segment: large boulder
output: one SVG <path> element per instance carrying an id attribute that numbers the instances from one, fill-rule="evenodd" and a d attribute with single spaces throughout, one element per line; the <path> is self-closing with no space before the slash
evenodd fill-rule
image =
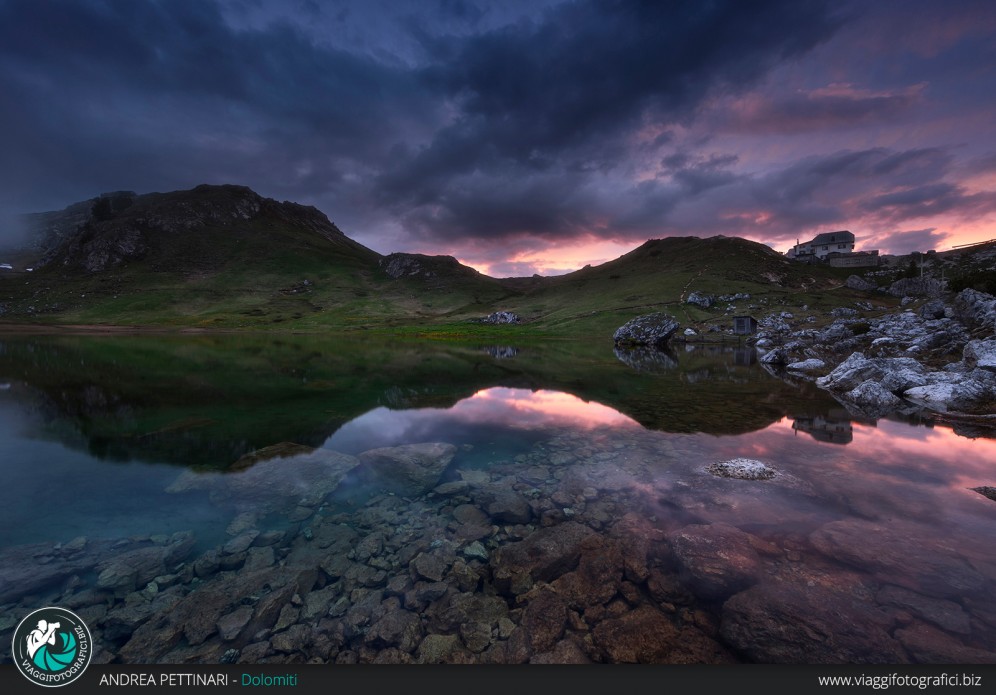
<path id="1" fill-rule="evenodd" d="M 355 457 L 326 449 L 316 449 L 308 452 L 270 458 L 256 462 L 244 470 L 219 474 L 185 471 L 167 488 L 167 492 L 183 492 L 195 489 L 207 490 L 215 500 L 232 502 L 237 508 L 244 508 L 259 513 L 278 508 L 292 502 L 307 506 L 315 505 L 336 489 L 345 476 L 360 463 Z"/>
<path id="2" fill-rule="evenodd" d="M 908 389 L 902 394 L 905 399 L 922 406 L 941 412 L 957 412 L 977 414 L 987 414 L 996 411 L 996 373 L 982 369 L 975 369 L 966 373 L 955 373 L 941 372 L 932 374 L 929 382 L 925 385 Z"/>
<path id="3" fill-rule="evenodd" d="M 387 489 L 406 495 L 420 495 L 426 493 L 437 485 L 442 474 L 455 456 L 457 449 L 454 445 L 446 443 L 419 443 L 373 449 L 360 454 L 359 459 L 367 476 L 374 478 Z"/>
<path id="4" fill-rule="evenodd" d="M 616 330 L 613 336 L 614 343 L 618 346 L 640 346 L 645 345 L 663 347 L 680 326 L 679 322 L 672 316 L 662 312 L 638 316 Z"/>
<path id="5" fill-rule="evenodd" d="M 966 365 L 971 368 L 978 368 L 990 371 L 996 371 L 996 339 L 990 339 L 986 340 L 974 340 L 969 342 L 965 347 L 963 353 L 963 359 Z"/>
<path id="6" fill-rule="evenodd" d="M 953 303 L 954 309 L 961 318 L 974 324 L 996 330 L 996 296 L 970 289 L 965 289 L 958 294 Z"/>
<path id="7" fill-rule="evenodd" d="M 686 303 L 698 306 L 704 309 L 707 309 L 713 306 L 715 302 L 715 297 L 707 294 L 698 292 L 697 291 L 690 293 L 686 300 Z"/>
<path id="8" fill-rule="evenodd" d="M 886 291 L 890 294 L 897 297 L 936 297 L 941 295 L 943 291 L 943 283 L 937 280 L 930 278 L 902 278 L 892 283 Z"/>
<path id="9" fill-rule="evenodd" d="M 847 279 L 845 283 L 848 288 L 860 291 L 870 291 L 876 289 L 877 285 L 857 275 L 850 275 Z"/>
<path id="10" fill-rule="evenodd" d="M 815 382 L 822 388 L 839 393 L 851 391 L 868 380 L 879 382 L 886 390 L 895 393 L 902 392 L 910 388 L 927 384 L 926 370 L 919 362 L 912 358 L 869 358 L 860 352 L 855 352 L 828 374 Z"/>
<path id="11" fill-rule="evenodd" d="M 689 525 L 676 532 L 670 540 L 677 561 L 680 568 L 683 582 L 694 593 L 707 600 L 721 600 L 755 583 L 761 571 L 760 559 L 752 546 L 753 537 L 737 528 L 726 524 L 717 523 L 710 525 Z"/>
<path id="12" fill-rule="evenodd" d="M 816 582 L 766 582 L 755 586 L 730 598 L 723 606 L 721 633 L 725 641 L 753 661 L 765 663 L 803 663 L 816 664 L 879 663 L 894 664 L 909 662 L 902 648 L 889 634 L 892 624 L 886 612 L 870 602 L 859 599 L 855 592 L 824 586 Z"/>

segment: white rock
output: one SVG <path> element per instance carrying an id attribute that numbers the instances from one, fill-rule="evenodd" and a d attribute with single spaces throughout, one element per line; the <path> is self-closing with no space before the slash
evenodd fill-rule
<path id="1" fill-rule="evenodd" d="M 790 370 L 811 373 L 815 373 L 822 372 L 826 367 L 825 361 L 814 358 L 788 364 L 786 368 Z"/>
<path id="2" fill-rule="evenodd" d="M 765 480 L 776 476 L 776 470 L 757 460 L 742 458 L 735 459 L 714 463 L 707 467 L 708 472 L 720 477 L 748 480 Z"/>
<path id="3" fill-rule="evenodd" d="M 991 371 L 996 371 L 996 339 L 990 339 L 986 340 L 974 340 L 969 342 L 965 347 L 963 353 L 963 357 L 965 364 L 969 367 L 976 367 Z"/>

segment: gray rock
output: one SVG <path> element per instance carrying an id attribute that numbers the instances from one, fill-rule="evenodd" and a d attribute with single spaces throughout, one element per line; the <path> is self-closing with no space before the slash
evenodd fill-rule
<path id="1" fill-rule="evenodd" d="M 973 340 L 966 344 L 963 354 L 963 360 L 967 367 L 984 369 L 990 371 L 996 371 L 996 339 L 988 339 L 984 340 Z"/>
<path id="2" fill-rule="evenodd" d="M 912 358 L 868 358 L 863 353 L 855 352 L 828 374 L 815 380 L 819 387 L 836 392 L 848 392 L 869 380 L 877 381 L 887 390 L 894 393 L 901 392 L 927 383 L 926 370 L 918 361 Z"/>
<path id="3" fill-rule="evenodd" d="M 881 417 L 897 410 L 902 406 L 902 400 L 886 389 L 876 381 L 867 380 L 851 390 L 841 395 L 841 398 L 854 405 L 863 413 L 872 417 Z"/>
<path id="4" fill-rule="evenodd" d="M 671 315 L 661 312 L 637 317 L 631 320 L 616 330 L 613 336 L 614 343 L 618 346 L 639 345 L 664 346 L 680 326 L 679 322 Z"/>
<path id="5" fill-rule="evenodd" d="M 719 477 L 743 480 L 767 480 L 773 478 L 776 474 L 776 470 L 757 460 L 742 458 L 728 460 L 711 464 L 705 469 L 710 473 Z"/>
<path id="6" fill-rule="evenodd" d="M 784 365 L 790 360 L 784 349 L 776 348 L 767 352 L 759 358 L 759 361 L 764 364 L 773 365 Z"/>
<path id="7" fill-rule="evenodd" d="M 989 294 L 971 289 L 965 289 L 956 296 L 953 302 L 953 307 L 956 313 L 964 320 L 981 327 L 987 327 L 992 330 L 996 330 L 996 297 Z"/>
<path id="8" fill-rule="evenodd" d="M 860 291 L 871 291 L 877 289 L 877 285 L 876 284 L 856 275 L 852 275 L 847 278 L 845 283 L 848 288 Z"/>
<path id="9" fill-rule="evenodd" d="M 996 407 L 996 373 L 980 369 L 964 374 L 953 374 L 937 373 L 932 383 L 922 386 L 911 388 L 903 392 L 903 397 L 912 402 L 942 412 L 992 413 Z"/>
<path id="10" fill-rule="evenodd" d="M 826 363 L 822 360 L 815 358 L 811 358 L 803 361 L 789 363 L 786 367 L 788 370 L 806 373 L 822 373 L 826 368 Z"/>
<path id="11" fill-rule="evenodd" d="M 926 320 L 933 320 L 945 318 L 946 308 L 943 302 L 938 300 L 933 300 L 925 303 L 917 312 L 918 316 Z"/>
<path id="12" fill-rule="evenodd" d="M 506 311 L 499 311 L 492 314 L 482 320 L 482 323 L 499 325 L 504 324 L 517 324 L 521 323 L 521 319 L 517 314 Z"/>
<path id="13" fill-rule="evenodd" d="M 424 494 L 437 485 L 441 476 L 457 453 L 457 449 L 453 444 L 435 442 L 412 444 L 368 450 L 359 455 L 359 460 L 363 465 L 365 474 L 375 479 L 386 488 L 404 495 L 413 496 Z"/>
<path id="14" fill-rule="evenodd" d="M 886 291 L 894 297 L 936 297 L 941 295 L 943 291 L 943 285 L 940 281 L 929 278 L 902 278 L 892 283 Z"/>
<path id="15" fill-rule="evenodd" d="M 714 296 L 694 291 L 686 298 L 686 304 L 689 304 L 701 307 L 701 308 L 708 309 L 713 306 L 716 300 Z"/>

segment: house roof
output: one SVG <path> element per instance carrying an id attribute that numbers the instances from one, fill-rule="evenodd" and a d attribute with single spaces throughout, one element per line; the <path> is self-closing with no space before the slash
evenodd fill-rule
<path id="1" fill-rule="evenodd" d="M 835 243 L 854 243 L 855 239 L 854 235 L 850 231 L 843 230 L 841 231 L 831 232 L 819 234 L 809 243 L 813 245 L 821 245 Z"/>

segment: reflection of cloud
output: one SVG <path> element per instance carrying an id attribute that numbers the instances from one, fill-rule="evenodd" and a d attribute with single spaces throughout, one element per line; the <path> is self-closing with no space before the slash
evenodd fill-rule
<path id="1" fill-rule="evenodd" d="M 632 427 L 641 428 L 637 422 L 613 409 L 595 402 L 587 402 L 571 394 L 544 390 L 535 391 L 498 387 L 483 390 L 447 409 L 425 408 L 407 410 L 375 409 L 347 423 L 324 444 L 329 448 L 354 453 L 371 448 L 423 441 L 458 441 L 464 435 L 474 436 L 468 429 L 484 426 L 505 428 L 509 430 L 535 430 L 570 427 L 581 429 Z"/>
<path id="2" fill-rule="evenodd" d="M 506 388 L 491 388 L 480 392 L 454 406 L 453 411 L 462 417 L 479 422 L 490 422 L 501 421 L 512 427 L 528 429 L 569 426 L 588 429 L 599 427 L 641 427 L 637 422 L 613 409 L 595 402 L 587 402 L 568 393 L 542 390 L 536 391 Z"/>

